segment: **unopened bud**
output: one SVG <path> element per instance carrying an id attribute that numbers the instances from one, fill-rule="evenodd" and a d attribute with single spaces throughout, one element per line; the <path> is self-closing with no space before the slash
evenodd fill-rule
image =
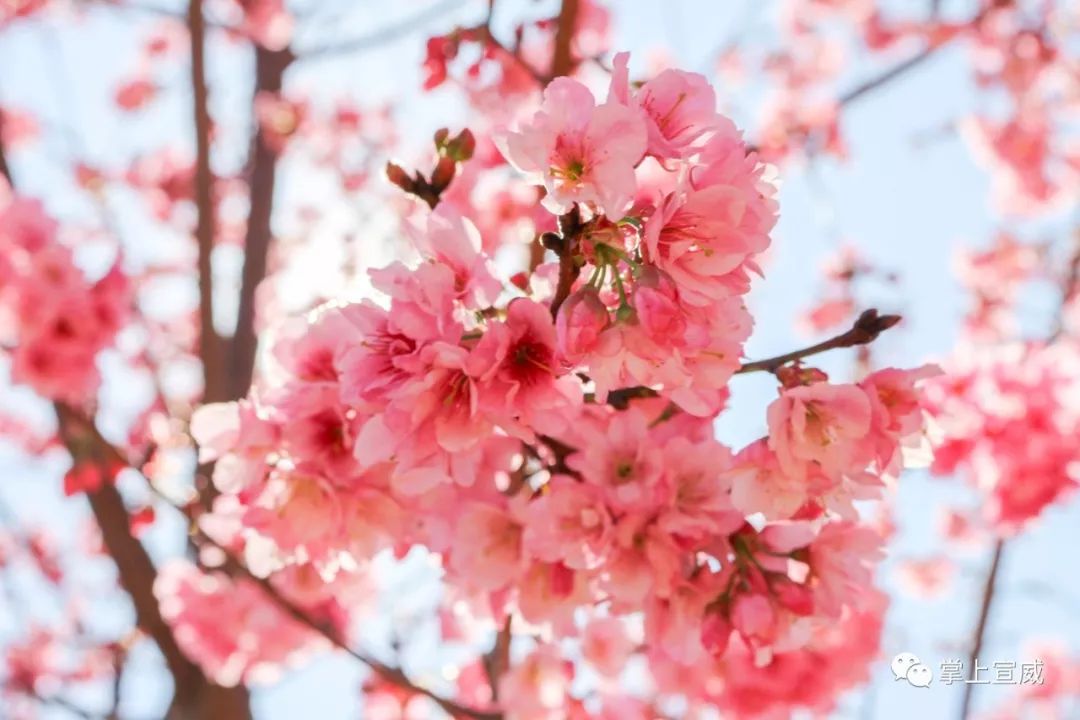
<path id="1" fill-rule="evenodd" d="M 392 162 L 388 162 L 386 166 L 386 175 L 389 181 L 396 186 L 407 192 L 413 192 L 414 186 L 414 181 L 402 167 Z"/>
<path id="2" fill-rule="evenodd" d="M 468 128 L 464 128 L 448 145 L 448 153 L 456 162 L 463 162 L 467 161 L 473 157 L 476 145 L 475 137 Z"/>
<path id="3" fill-rule="evenodd" d="M 432 173 L 431 180 L 431 186 L 436 192 L 440 192 L 449 186 L 455 175 L 456 169 L 456 165 L 452 158 L 446 157 L 441 157 Z"/>

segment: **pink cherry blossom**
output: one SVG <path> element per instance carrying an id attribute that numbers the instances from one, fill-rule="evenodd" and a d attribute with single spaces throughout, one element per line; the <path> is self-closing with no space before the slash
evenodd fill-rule
<path id="1" fill-rule="evenodd" d="M 557 78 L 546 88 L 541 109 L 517 131 L 508 133 L 503 142 L 503 153 L 519 170 L 528 173 L 548 190 L 544 205 L 554 213 L 566 213 L 575 202 L 595 204 L 598 210 L 613 219 L 621 218 L 636 189 L 634 170 L 646 150 L 646 128 L 642 115 L 619 104 L 608 103 L 598 106 L 591 92 L 579 82 L 565 78 Z"/>
<path id="2" fill-rule="evenodd" d="M 716 112 L 716 98 L 712 87 L 704 76 L 672 69 L 665 70 L 645 83 L 632 94 L 629 87 L 628 53 L 618 53 L 613 60 L 614 70 L 610 96 L 622 104 L 640 108 L 645 116 L 648 133 L 648 153 L 662 159 L 685 157 L 693 152 L 697 141 L 722 123 L 724 119 Z"/>

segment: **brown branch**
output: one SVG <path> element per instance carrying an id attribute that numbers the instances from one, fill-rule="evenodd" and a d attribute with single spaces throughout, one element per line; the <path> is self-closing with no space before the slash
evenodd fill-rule
<path id="1" fill-rule="evenodd" d="M 159 647 L 174 683 L 173 699 L 166 720 L 182 720 L 205 717 L 226 717 L 232 720 L 247 720 L 251 718 L 248 693 L 245 687 L 221 687 L 208 680 L 199 667 L 186 658 L 176 642 L 171 629 L 163 619 L 153 588 L 157 572 L 146 550 L 131 532 L 130 517 L 120 491 L 107 479 L 98 490 L 87 494 L 91 509 L 101 532 L 104 545 L 117 567 L 120 584 L 132 600 L 138 627 Z M 103 474 L 109 467 L 132 466 L 128 458 L 102 435 L 94 423 L 75 409 L 61 403 L 54 403 L 61 439 L 76 461 L 95 463 Z"/>
<path id="2" fill-rule="evenodd" d="M 493 699 L 498 702 L 499 681 L 503 674 L 510 667 L 510 652 L 513 635 L 512 628 L 512 615 L 508 615 L 503 626 L 497 634 L 492 649 L 483 658 L 484 669 L 488 679 Z"/>
<path id="3" fill-rule="evenodd" d="M 196 522 L 199 510 L 194 506 L 180 506 L 160 491 L 145 477 L 149 491 L 189 520 L 193 537 L 221 552 L 226 559 L 225 570 L 234 575 L 239 574 L 259 585 L 273 602 L 294 619 L 321 635 L 338 648 L 370 668 L 385 680 L 409 691 L 430 698 L 452 716 L 472 718 L 476 720 L 501 720 L 501 713 L 483 711 L 461 705 L 413 682 L 400 668 L 389 665 L 349 646 L 337 633 L 280 594 L 268 580 L 257 576 L 229 550 L 218 543 L 203 531 Z M 125 560 L 130 554 L 131 562 L 124 562 L 127 567 L 138 566 L 137 580 L 150 577 L 149 591 L 141 582 L 138 586 L 139 598 L 136 607 L 139 626 L 156 640 L 160 637 L 167 647 L 176 647 L 169 627 L 162 619 L 152 591 L 153 565 L 141 544 L 131 536 L 126 511 L 120 494 L 111 483 L 105 483 L 102 489 L 90 495 L 91 504 L 100 503 L 109 514 L 122 512 L 125 521 L 120 527 L 110 522 L 110 534 L 104 538 L 111 553 L 116 557 L 110 541 L 122 544 Z M 118 463 L 132 468 L 125 454 L 103 437 L 95 426 L 76 411 L 58 403 L 56 407 L 65 442 L 76 448 L 90 448 L 102 463 Z M 189 665 L 196 674 L 200 672 L 180 653 L 176 658 Z M 244 688 L 218 688 L 225 692 Z"/>
<path id="4" fill-rule="evenodd" d="M 968 665 L 971 669 L 973 681 L 977 659 L 982 648 L 996 589 L 996 583 L 1005 546 L 1005 539 L 999 539 L 995 544 L 990 567 L 984 586 L 980 611 L 977 623 L 971 643 Z M 968 720 L 973 694 L 976 682 L 965 683 L 960 715 L 961 720 Z"/>
<path id="5" fill-rule="evenodd" d="M 197 210 L 196 235 L 198 246 L 199 320 L 199 355 L 203 366 L 204 402 L 215 402 L 225 398 L 226 372 L 224 361 L 224 346 L 214 327 L 214 307 L 212 265 L 212 255 L 215 239 L 214 179 L 210 163 L 210 140 L 211 122 L 208 107 L 208 93 L 205 63 L 205 25 L 202 0 L 190 0 L 188 8 L 194 123 L 196 141 L 195 186 L 194 191 Z"/>
<path id="6" fill-rule="evenodd" d="M 230 352 L 232 363 L 227 391 L 227 399 L 241 398 L 247 393 L 253 376 L 257 345 L 255 326 L 256 290 L 266 275 L 268 254 L 272 239 L 271 223 L 276 179 L 277 156 L 267 141 L 263 130 L 260 126 L 254 134 L 249 179 L 250 201 L 236 330 L 231 343 Z M 290 50 L 272 51 L 256 45 L 256 77 L 255 92 L 280 93 L 284 74 L 294 58 Z"/>
<path id="7" fill-rule="evenodd" d="M 558 218 L 559 233 L 544 233 L 536 241 L 544 248 L 554 251 L 559 259 L 558 282 L 550 307 L 552 318 L 556 318 L 560 308 L 571 292 L 574 283 L 580 274 L 581 267 L 574 261 L 583 227 L 579 208 L 576 204 L 570 211 Z"/>
<path id="8" fill-rule="evenodd" d="M 14 187 L 14 182 L 4 149 L 2 142 L 0 142 L 0 175 L 7 180 L 8 184 Z M 2 134 L 4 117 L 3 110 L 4 109 L 0 108 L 0 134 Z"/>
<path id="9" fill-rule="evenodd" d="M 131 533 L 130 518 L 120 493 L 111 482 L 106 481 L 98 491 L 88 494 L 89 505 L 101 532 L 104 545 L 116 565 L 120 583 L 132 600 L 137 624 L 157 645 L 174 680 L 176 696 L 189 691 L 191 684 L 202 679 L 200 671 L 181 651 L 169 627 L 163 620 L 153 590 L 156 570 L 145 548 Z M 119 462 L 128 463 L 125 457 L 101 436 L 95 425 L 69 406 L 57 401 L 54 405 L 60 437 L 75 462 L 91 459 L 103 473 L 112 464 Z M 13 181 L 6 161 L 0 164 L 6 180 Z M 0 160 L 4 157 L 3 146 L 0 142 Z M 49 702 L 56 702 L 57 698 L 50 698 Z"/>
<path id="10" fill-rule="evenodd" d="M 550 78 L 571 74 L 576 64 L 572 54 L 572 44 L 577 24 L 579 5 L 579 0 L 563 0 L 557 20 L 557 25 L 552 62 L 550 70 Z"/>
<path id="11" fill-rule="evenodd" d="M 132 600 L 138 625 L 157 645 L 175 682 L 177 696 L 187 691 L 200 676 L 199 670 L 181 651 L 169 627 L 162 616 L 152 589 L 157 572 L 147 551 L 131 532 L 129 515 L 119 491 L 111 481 L 104 481 L 99 490 L 87 494 L 90 506 L 101 532 L 105 548 L 116 564 L 120 583 Z M 95 425 L 70 406 L 58 402 L 53 404 L 57 415 L 59 433 L 75 462 L 94 462 L 101 469 L 118 462 L 128 464 L 122 454 L 102 437 Z"/>
<path id="12" fill-rule="evenodd" d="M 871 343 L 884 331 L 896 325 L 902 319 L 896 315 L 879 315 L 877 309 L 869 309 L 862 313 L 849 330 L 825 341 L 802 349 L 766 359 L 745 363 L 735 373 L 740 374 L 761 371 L 774 372 L 786 364 L 834 349 L 854 347 Z"/>
<path id="13" fill-rule="evenodd" d="M 484 23 L 477 30 L 482 32 L 486 43 L 504 53 L 537 82 L 542 88 L 550 79 L 546 77 L 522 56 L 520 50 L 520 37 L 512 48 L 499 41 L 495 35 L 492 26 L 496 4 L 496 0 L 488 0 L 488 11 Z"/>
<path id="14" fill-rule="evenodd" d="M 193 534 L 202 542 L 212 546 L 221 552 L 226 558 L 224 569 L 234 576 L 239 575 L 257 584 L 274 604 L 296 621 L 320 635 L 337 648 L 368 667 L 383 679 L 409 692 L 424 696 L 432 700 L 453 717 L 464 717 L 476 720 L 502 720 L 502 713 L 484 711 L 462 705 L 412 681 L 400 667 L 389 665 L 351 646 L 330 627 L 311 616 L 304 610 L 282 595 L 269 580 L 256 575 L 230 551 L 219 544 L 193 523 Z"/>

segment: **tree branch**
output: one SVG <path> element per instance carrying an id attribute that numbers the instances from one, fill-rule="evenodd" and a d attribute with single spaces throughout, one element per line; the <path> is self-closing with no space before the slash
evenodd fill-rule
<path id="1" fill-rule="evenodd" d="M 226 379 L 222 339 L 218 335 L 214 327 L 214 308 L 212 266 L 212 255 L 215 239 L 214 179 L 210 163 L 210 121 L 205 65 L 205 23 L 203 15 L 202 0 L 189 0 L 188 19 L 190 42 L 194 124 L 196 139 L 195 196 L 198 217 L 196 231 L 198 249 L 199 315 L 199 355 L 203 365 L 204 402 L 212 402 L 224 399 Z"/>
<path id="2" fill-rule="evenodd" d="M 462 705 L 412 681 L 400 667 L 389 665 L 351 646 L 330 627 L 315 618 L 281 594 L 268 579 L 256 575 L 233 553 L 204 532 L 198 524 L 196 515 L 191 509 L 179 506 L 148 482 L 150 489 L 168 505 L 189 519 L 192 534 L 196 541 L 216 549 L 225 559 L 222 569 L 233 577 L 240 576 L 258 585 L 272 602 L 293 619 L 329 641 L 332 645 L 366 666 L 386 681 L 410 692 L 429 698 L 453 717 L 466 717 L 475 720 L 502 720 L 502 713 L 484 711 Z"/>
<path id="3" fill-rule="evenodd" d="M 553 319 L 557 317 L 560 308 L 571 292 L 573 285 L 580 273 L 580 268 L 574 261 L 583 227 L 579 208 L 576 204 L 570 211 L 558 218 L 559 234 L 545 233 L 534 241 L 544 248 L 552 250 L 558 255 L 559 260 L 558 283 L 550 305 L 550 311 Z"/>
<path id="4" fill-rule="evenodd" d="M 1005 546 L 1005 539 L 998 539 L 995 544 L 989 571 L 985 582 L 979 616 L 972 640 L 968 662 L 969 671 L 974 673 L 977 660 L 982 648 L 996 589 L 996 583 Z M 961 720 L 968 720 L 976 682 L 966 682 L 964 688 L 964 692 L 960 714 Z M 974 680 L 973 674 L 970 679 Z"/>
<path id="5" fill-rule="evenodd" d="M 196 666 L 183 654 L 163 618 L 153 591 L 156 570 L 145 548 L 131 533 L 130 518 L 119 490 L 107 479 L 97 491 L 87 494 L 90 506 L 101 532 L 104 545 L 117 566 L 120 584 L 131 598 L 135 611 L 137 624 L 157 645 L 175 682 L 177 696 L 187 691 L 201 675 Z M 76 462 L 91 461 L 102 468 L 114 463 L 129 464 L 122 454 L 102 437 L 94 424 L 68 405 L 57 402 L 53 404 L 57 415 L 60 436 Z"/>
<path id="6" fill-rule="evenodd" d="M 944 44 L 930 45 L 909 58 L 901 62 L 877 76 L 869 79 L 850 89 L 838 98 L 837 103 L 842 106 L 852 103 L 867 94 L 921 64 L 933 56 Z"/>
<path id="7" fill-rule="evenodd" d="M 761 371 L 774 372 L 787 363 L 799 360 L 834 349 L 854 347 L 871 343 L 884 331 L 894 326 L 902 319 L 898 315 L 879 315 L 877 309 L 870 309 L 863 312 L 848 331 L 820 343 L 781 355 L 766 359 L 744 363 L 735 373 L 740 374 Z"/>
<path id="8" fill-rule="evenodd" d="M 0 175 L 14 188 L 14 183 L 2 142 L 0 142 Z M 0 133 L 2 133 L 4 119 L 2 107 L 0 110 Z"/>
<path id="9" fill-rule="evenodd" d="M 572 54 L 572 44 L 577 24 L 579 5 L 579 0 L 563 0 L 557 20 L 557 28 L 554 43 L 554 49 L 550 71 L 550 78 L 571 74 L 576 64 Z"/>
<path id="10" fill-rule="evenodd" d="M 240 575 L 258 584 L 273 602 L 294 619 L 324 637 L 335 646 L 369 667 L 383 679 L 411 692 L 428 697 L 453 716 L 472 718 L 476 720 L 502 720 L 502 713 L 482 711 L 462 705 L 412 681 L 401 668 L 392 666 L 351 647 L 335 632 L 286 598 L 266 579 L 257 576 L 229 550 L 218 543 L 197 525 L 198 509 L 193 506 L 181 507 L 158 489 L 145 477 L 149 491 L 190 520 L 192 535 L 199 541 L 215 548 L 226 557 L 225 570 L 234 575 Z M 118 490 L 110 483 L 105 483 L 100 491 L 88 495 L 97 517 L 99 510 L 110 519 L 108 532 L 101 526 L 107 548 L 117 561 L 118 567 L 128 567 L 139 598 L 133 594 L 139 625 L 156 641 L 160 639 L 169 650 L 179 669 L 186 664 L 200 681 L 202 673 L 181 653 L 172 636 L 171 630 L 162 618 L 152 590 L 152 582 L 156 572 L 144 548 L 130 533 L 127 513 Z M 56 407 L 65 444 L 80 448 L 90 448 L 100 462 L 132 467 L 125 455 L 100 434 L 95 425 L 70 407 L 57 403 Z M 121 569 L 121 581 L 127 590 L 126 574 Z M 123 524 L 111 522 L 123 512 Z M 148 586 L 144 581 L 148 576 L 150 581 Z"/>
<path id="11" fill-rule="evenodd" d="M 948 44 L 950 40 L 960 36 L 956 33 L 945 40 L 928 44 L 925 48 L 877 76 L 869 79 L 852 88 L 840 96 L 837 101 L 841 107 L 855 101 L 899 76 L 920 65 L 931 57 Z M 979 24 L 990 10 L 994 9 L 994 3 L 990 3 L 971 20 L 969 24 L 974 25 Z M 932 8 L 935 16 L 938 10 L 936 2 Z"/>
<path id="12" fill-rule="evenodd" d="M 269 145 L 262 128 L 258 127 L 253 138 L 251 163 L 249 176 L 250 204 L 245 240 L 245 249 L 236 329 L 230 346 L 232 363 L 226 399 L 239 399 L 247 393 L 253 376 L 257 345 L 255 325 L 256 301 L 256 290 L 266 275 L 268 254 L 272 238 L 271 222 L 276 180 L 276 155 Z M 281 91 L 284 73 L 295 58 L 290 50 L 272 51 L 256 45 L 256 94 L 262 92 L 277 93 Z"/>

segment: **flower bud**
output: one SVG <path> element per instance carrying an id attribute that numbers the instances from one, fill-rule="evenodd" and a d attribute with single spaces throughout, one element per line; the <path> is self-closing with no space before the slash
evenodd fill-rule
<path id="1" fill-rule="evenodd" d="M 570 295 L 560 308 L 556 322 L 557 346 L 561 356 L 567 361 L 575 365 L 595 350 L 600 335 L 610 324 L 610 318 L 606 307 L 595 289 L 587 287 Z"/>
<path id="2" fill-rule="evenodd" d="M 431 180 L 431 186 L 436 192 L 440 192 L 449 186 L 454 177 L 456 170 L 456 165 L 453 159 L 449 157 L 441 157 L 432 173 Z"/>
<path id="3" fill-rule="evenodd" d="M 392 162 L 388 162 L 386 166 L 386 175 L 390 182 L 396 186 L 409 193 L 413 192 L 414 186 L 414 181 L 402 167 Z"/>

